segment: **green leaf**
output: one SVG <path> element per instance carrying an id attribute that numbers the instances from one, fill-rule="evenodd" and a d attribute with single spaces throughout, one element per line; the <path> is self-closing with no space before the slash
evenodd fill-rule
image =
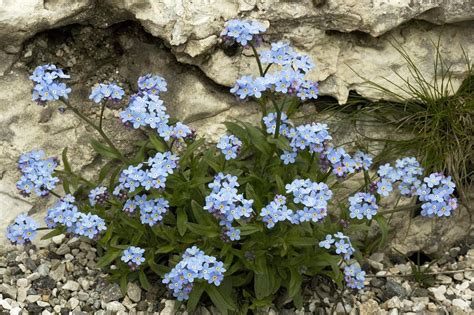
<path id="1" fill-rule="evenodd" d="M 139 280 L 141 285 L 144 289 L 148 291 L 151 287 L 151 284 L 150 284 L 146 275 L 143 270 L 140 270 L 139 273 Z"/>
<path id="2" fill-rule="evenodd" d="M 46 240 L 58 235 L 63 234 L 64 230 L 63 228 L 58 228 L 49 232 L 43 236 L 42 235 L 41 240 Z"/>
<path id="3" fill-rule="evenodd" d="M 289 139 L 287 139 L 283 137 L 273 138 L 273 136 L 267 136 L 267 141 L 270 143 L 274 144 L 280 149 L 284 151 L 292 151 L 292 149 L 288 140 Z"/>
<path id="4" fill-rule="evenodd" d="M 291 267 L 290 270 L 290 278 L 288 288 L 288 294 L 290 298 L 292 298 L 298 294 L 300 294 L 302 281 L 302 277 L 301 275 L 298 271 L 296 267 Z"/>
<path id="5" fill-rule="evenodd" d="M 218 237 L 221 233 L 217 230 L 216 230 L 214 226 L 205 226 L 198 224 L 187 222 L 186 224 L 190 231 L 194 233 L 199 235 L 204 236 L 211 238 Z"/>
<path id="6" fill-rule="evenodd" d="M 152 133 L 149 135 L 149 139 L 154 147 L 158 152 L 164 152 L 168 151 L 168 147 L 167 146 L 162 140 L 158 139 L 156 135 Z"/>
<path id="7" fill-rule="evenodd" d="M 128 273 L 126 273 L 122 275 L 120 279 L 120 288 L 122 292 L 123 295 L 126 295 L 127 291 L 128 279 Z"/>
<path id="8" fill-rule="evenodd" d="M 283 181 L 279 175 L 277 174 L 274 175 L 279 195 L 280 194 L 285 194 L 285 185 Z"/>
<path id="9" fill-rule="evenodd" d="M 253 143 L 257 150 L 261 151 L 263 153 L 268 156 L 270 156 L 272 152 L 272 149 L 270 145 L 267 141 L 266 137 L 262 132 L 261 130 L 249 124 L 245 124 L 247 130 L 251 138 L 252 143 Z"/>
<path id="10" fill-rule="evenodd" d="M 187 304 L 187 311 L 191 313 L 193 313 L 195 310 L 198 304 L 205 289 L 205 285 L 202 283 L 196 282 L 193 287 L 191 293 L 189 294 L 189 298 Z"/>
<path id="11" fill-rule="evenodd" d="M 188 222 L 188 218 L 186 212 L 183 208 L 178 208 L 177 211 L 177 225 L 178 233 L 183 237 L 186 232 L 186 228 L 187 230 L 186 223 Z"/>
<path id="12" fill-rule="evenodd" d="M 214 304 L 223 314 L 227 314 L 229 310 L 234 311 L 235 309 L 235 305 L 233 301 L 230 296 L 224 295 L 221 292 L 216 286 L 212 285 L 208 285 L 206 288 L 206 292 L 209 296 L 211 300 Z"/>
<path id="13" fill-rule="evenodd" d="M 180 165 L 183 166 L 188 158 L 205 142 L 204 138 L 200 138 L 202 139 L 196 140 L 192 143 L 188 145 L 184 153 L 180 155 Z"/>
<path id="14" fill-rule="evenodd" d="M 71 167 L 68 160 L 67 155 L 68 148 L 67 146 L 63 149 L 62 154 L 62 161 L 64 166 L 64 170 L 69 173 L 71 173 L 72 172 Z"/>
<path id="15" fill-rule="evenodd" d="M 238 124 L 231 122 L 224 122 L 224 124 L 229 132 L 239 138 L 239 139 L 243 141 L 247 141 L 248 139 L 248 134 L 245 129 L 238 125 Z"/>
<path id="16" fill-rule="evenodd" d="M 122 253 L 122 250 L 110 248 L 110 249 L 107 250 L 106 254 L 99 259 L 97 263 L 97 265 L 99 268 L 103 268 L 107 266 L 117 259 Z"/>
<path id="17" fill-rule="evenodd" d="M 262 201 L 261 200 L 259 196 L 255 191 L 253 187 L 250 183 L 247 183 L 245 189 L 246 193 L 246 197 L 254 200 L 254 202 L 255 208 L 260 209 L 263 207 Z"/>
<path id="18" fill-rule="evenodd" d="M 120 156 L 111 148 L 101 143 L 96 140 L 92 139 L 91 142 L 91 144 L 94 150 L 98 153 L 104 157 L 114 159 L 120 159 Z"/>
<path id="19" fill-rule="evenodd" d="M 110 160 L 105 164 L 104 165 L 101 169 L 99 173 L 98 182 L 100 183 L 104 182 L 103 181 L 107 176 L 110 172 L 115 163 L 115 161 L 114 160 Z"/>
<path id="20" fill-rule="evenodd" d="M 251 224 L 247 224 L 239 227 L 237 228 L 241 231 L 240 235 L 244 236 L 246 235 L 250 235 L 261 231 L 261 229 L 259 226 Z"/>

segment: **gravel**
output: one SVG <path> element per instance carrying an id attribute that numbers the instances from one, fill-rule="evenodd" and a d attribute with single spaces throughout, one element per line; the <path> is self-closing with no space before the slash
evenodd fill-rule
<path id="1" fill-rule="evenodd" d="M 32 245 L 21 247 L 10 246 L 0 247 L 0 314 L 101 314 L 174 314 L 175 302 L 161 286 L 157 286 L 148 291 L 143 291 L 137 283 L 129 282 L 124 293 L 118 284 L 109 282 L 107 274 L 96 267 L 97 255 L 95 248 L 86 240 L 59 235 L 54 237 L 48 247 L 39 249 Z M 279 312 L 272 308 L 267 309 L 267 314 L 321 314 L 325 312 L 329 314 L 399 314 L 436 313 L 468 314 L 474 310 L 474 272 L 468 270 L 474 268 L 474 249 L 463 250 L 456 246 L 447 252 L 443 260 L 443 264 L 434 263 L 431 269 L 437 273 L 433 278 L 435 283 L 428 287 L 422 287 L 408 276 L 411 270 L 411 265 L 398 262 L 392 266 L 389 258 L 382 253 L 374 253 L 367 262 L 368 274 L 377 274 L 377 277 L 368 277 L 365 289 L 358 291 L 345 291 L 340 296 L 334 293 L 330 284 L 320 278 L 315 277 L 304 291 L 304 310 L 284 309 Z M 209 315 L 218 312 L 212 307 L 200 307 L 199 313 Z M 463 272 L 444 272 L 458 269 L 469 269 Z"/>

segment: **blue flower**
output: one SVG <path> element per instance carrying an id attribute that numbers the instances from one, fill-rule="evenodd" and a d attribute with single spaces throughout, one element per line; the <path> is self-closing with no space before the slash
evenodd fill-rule
<path id="1" fill-rule="evenodd" d="M 283 162 L 286 165 L 295 163 L 296 158 L 297 154 L 296 152 L 292 152 L 284 151 L 280 158 Z"/>
<path id="2" fill-rule="evenodd" d="M 126 249 L 123 252 L 122 257 L 121 255 L 121 260 L 126 263 L 131 267 L 129 268 L 135 269 L 139 267 L 144 261 L 145 263 L 145 259 L 143 256 L 145 250 L 139 247 L 131 246 Z"/>
<path id="3" fill-rule="evenodd" d="M 33 73 L 30 78 L 35 84 L 32 93 L 32 99 L 40 104 L 42 104 L 48 101 L 53 101 L 57 100 L 61 97 L 68 99 L 68 94 L 72 91 L 65 84 L 59 81 L 61 79 L 69 79 L 71 76 L 64 74 L 63 70 L 51 64 L 47 64 L 45 65 L 36 67 Z"/>
<path id="4" fill-rule="evenodd" d="M 361 268 L 356 264 L 351 264 L 353 265 L 346 266 L 344 269 L 344 276 L 347 286 L 354 289 L 360 289 L 364 288 L 365 275 L 366 275 L 365 271 L 361 270 Z"/>
<path id="5" fill-rule="evenodd" d="M 250 20 L 238 20 L 234 19 L 226 22 L 226 26 L 221 34 L 224 38 L 228 38 L 234 40 L 241 45 L 246 46 L 250 42 L 255 41 L 255 36 L 261 34 L 266 31 L 266 27 L 262 24 L 256 21 Z"/>
<path id="6" fill-rule="evenodd" d="M 139 77 L 138 81 L 138 85 L 139 89 L 147 94 L 159 95 L 162 92 L 166 92 L 167 90 L 167 85 L 166 81 L 163 77 L 156 75 L 151 74 L 147 74 Z"/>
<path id="7" fill-rule="evenodd" d="M 168 211 L 169 207 L 169 203 L 166 199 L 162 198 L 158 198 L 149 200 L 146 200 L 146 196 L 144 196 L 146 201 L 139 205 L 140 209 L 140 219 L 143 224 L 147 224 L 150 226 L 154 226 L 163 219 L 163 215 Z"/>
<path id="8" fill-rule="evenodd" d="M 223 262 L 217 261 L 216 257 L 205 255 L 205 253 L 195 246 L 188 248 L 182 256 L 182 260 L 168 273 L 166 273 L 162 282 L 171 290 L 174 297 L 181 301 L 188 299 L 194 283 L 196 279 L 204 280 L 211 284 L 218 286 L 220 285 L 224 277 L 224 273 L 226 272 Z"/>
<path id="9" fill-rule="evenodd" d="M 339 232 L 331 236 L 330 234 L 326 235 L 326 239 L 318 244 L 322 248 L 330 249 L 334 246 L 336 254 L 342 255 L 344 260 L 349 260 L 355 251 L 355 250 L 352 246 L 350 239 L 342 233 Z"/>
<path id="10" fill-rule="evenodd" d="M 20 179 L 16 185 L 22 195 L 28 196 L 34 191 L 39 196 L 46 196 L 50 191 L 54 189 L 59 180 L 58 178 L 53 176 L 54 169 L 60 164 L 56 158 L 44 158 L 45 153 L 42 149 L 37 151 L 32 151 L 22 154 L 19 159 L 18 166 L 22 174 Z"/>
<path id="11" fill-rule="evenodd" d="M 262 96 L 262 92 L 267 89 L 267 83 L 265 79 L 266 78 L 258 77 L 254 80 L 252 76 L 244 76 L 237 80 L 235 86 L 231 88 L 230 92 L 236 95 L 241 99 L 244 99 L 248 97 L 252 96 L 256 98 L 260 98 Z"/>
<path id="12" fill-rule="evenodd" d="M 108 192 L 107 187 L 103 186 L 98 186 L 90 191 L 89 196 L 89 201 L 91 206 L 95 206 L 98 202 L 98 204 L 102 204 L 106 201 L 107 201 L 109 196 Z"/>
<path id="13" fill-rule="evenodd" d="M 225 160 L 235 159 L 240 152 L 241 147 L 242 143 L 239 138 L 233 135 L 225 135 L 220 138 L 220 139 L 217 145 L 217 148 L 221 150 L 221 151 L 225 156 Z"/>
<path id="14" fill-rule="evenodd" d="M 380 180 L 382 181 L 377 182 L 377 193 L 385 197 L 389 195 L 389 194 L 393 189 L 392 184 L 389 180 L 385 179 Z"/>
<path id="15" fill-rule="evenodd" d="M 457 199 L 453 196 L 455 185 L 451 178 L 445 176 L 441 173 L 433 173 L 423 179 L 424 184 L 420 184 L 415 192 L 422 204 L 421 209 L 422 207 L 421 215 L 429 217 L 437 216 L 439 217 L 450 216 L 452 212 L 457 208 Z"/>
<path id="16" fill-rule="evenodd" d="M 13 223 L 7 227 L 7 238 L 14 244 L 19 244 L 21 245 L 32 241 L 32 240 L 36 235 L 36 230 L 38 229 L 38 225 L 36 221 L 24 214 L 20 214 L 20 215 L 16 217 Z"/>
<path id="17" fill-rule="evenodd" d="M 187 125 L 180 123 L 182 122 L 177 122 L 175 126 L 173 128 L 171 132 L 171 137 L 175 138 L 177 140 L 182 142 L 187 139 L 193 137 L 194 133 Z"/>
<path id="18" fill-rule="evenodd" d="M 252 206 L 254 201 L 245 199 L 243 195 L 238 193 L 237 189 L 239 185 L 237 181 L 237 177 L 222 173 L 218 173 L 214 178 L 214 181 L 207 186 L 213 191 L 205 198 L 205 204 L 204 209 L 214 215 L 219 221 L 220 225 L 226 228 L 223 233 L 226 237 L 226 232 L 231 228 L 234 221 L 245 218 L 250 218 L 253 212 Z M 240 238 L 240 232 L 236 232 L 235 236 Z"/>
<path id="19" fill-rule="evenodd" d="M 349 198 L 350 208 L 349 206 L 350 214 L 350 218 L 356 218 L 360 220 L 365 217 L 370 220 L 371 220 L 373 216 L 377 213 L 378 207 L 375 196 L 371 194 L 362 192 L 359 192 Z"/>
<path id="20" fill-rule="evenodd" d="M 119 86 L 113 83 L 111 84 L 106 84 L 100 83 L 95 85 L 92 89 L 89 99 L 94 101 L 95 103 L 99 103 L 104 99 L 111 99 L 117 101 L 121 100 L 123 97 L 125 93 L 123 89 Z"/>
<path id="21" fill-rule="evenodd" d="M 87 237 L 90 239 L 97 239 L 99 234 L 107 229 L 104 220 L 98 216 L 90 213 L 85 214 L 83 213 L 79 213 L 79 217 L 75 223 L 73 230 L 72 230 L 74 234 Z"/>
<path id="22" fill-rule="evenodd" d="M 150 157 L 146 164 L 149 165 L 147 169 L 143 170 L 143 163 L 141 163 L 136 166 L 131 165 L 126 169 L 122 171 L 119 177 L 119 184 L 114 189 L 113 194 L 117 196 L 123 191 L 134 192 L 138 187 L 142 187 L 148 190 L 152 188 L 159 189 L 165 188 L 166 179 L 171 174 L 173 174 L 174 170 L 178 165 L 178 157 L 170 152 L 163 152 L 165 153 L 158 152 L 154 157 Z"/>

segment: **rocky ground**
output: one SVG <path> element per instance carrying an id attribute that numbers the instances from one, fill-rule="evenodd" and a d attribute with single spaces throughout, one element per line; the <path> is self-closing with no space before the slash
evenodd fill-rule
<path id="1" fill-rule="evenodd" d="M 0 314 L 93 314 L 173 314 L 174 303 L 161 285 L 147 292 L 134 283 L 128 283 L 127 292 L 122 292 L 118 284 L 107 281 L 108 275 L 96 267 L 97 256 L 95 248 L 89 243 L 76 238 L 69 239 L 61 235 L 54 237 L 44 249 L 32 245 L 25 247 L 9 246 L 0 248 Z M 393 258 L 380 253 L 372 255 L 364 267 L 371 275 L 367 278 L 366 289 L 359 292 L 345 292 L 341 295 L 333 293 L 331 285 L 321 279 L 315 277 L 305 290 L 306 303 L 304 309 L 298 311 L 287 309 L 280 311 L 281 314 L 417 314 L 474 314 L 474 244 L 463 244 L 462 246 L 453 248 L 440 259 L 431 265 L 430 274 L 424 277 L 425 287 L 421 286 L 410 277 L 411 268 L 409 263 L 393 263 Z M 215 309 L 211 307 L 200 307 L 198 314 L 216 314 Z M 276 310 L 270 309 L 264 313 L 277 314 Z"/>

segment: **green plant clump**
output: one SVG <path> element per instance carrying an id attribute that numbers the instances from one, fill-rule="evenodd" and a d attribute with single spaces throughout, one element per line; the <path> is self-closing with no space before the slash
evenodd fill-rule
<path id="1" fill-rule="evenodd" d="M 18 159 L 22 176 L 16 185 L 22 194 L 54 195 L 60 200 L 47 212 L 45 228 L 27 216 L 21 215 L 8 227 L 7 236 L 13 243 L 22 244 L 30 241 L 39 229 L 53 229 L 46 237 L 64 233 L 93 239 L 101 256 L 98 265 L 109 270 L 112 278 L 125 289 L 128 282 L 138 280 L 144 289 L 163 284 L 176 299 L 184 302 L 191 312 L 200 303 L 212 303 L 223 313 L 254 310 L 274 304 L 280 307 L 292 303 L 297 309 L 303 305 L 302 291 L 305 281 L 316 275 L 330 277 L 339 288 L 360 289 L 364 287 L 365 273 L 356 262 L 363 257 L 363 245 L 354 235 L 367 233 L 376 226 L 383 233 L 368 247 L 375 248 L 383 245 L 388 229 L 384 214 L 378 207 L 380 199 L 387 196 L 396 188 L 405 196 L 416 195 L 423 204 L 422 216 L 431 217 L 447 217 L 457 208 L 456 199 L 452 195 L 455 187 L 450 178 L 438 172 L 423 178 L 424 171 L 414 157 L 400 158 L 394 166 L 388 163 L 371 173 L 372 157 L 360 151 L 349 153 L 333 144 L 327 125 L 316 123 L 294 126 L 291 120 L 303 101 L 317 98 L 317 84 L 303 78 L 315 66 L 308 57 L 297 53 L 285 42 L 272 43 L 270 50 L 256 51 L 265 27 L 256 21 L 229 21 L 223 33 L 224 40 L 238 43 L 254 52 L 260 76 L 243 76 L 230 91 L 242 99 L 252 98 L 260 105 L 262 116 L 258 126 L 242 122 L 227 122 L 228 135 L 222 136 L 216 146 L 206 147 L 193 130 L 168 116 L 159 94 L 167 90 L 165 79 L 149 74 L 138 78 L 139 91 L 128 100 L 128 105 L 120 114 L 121 121 L 130 128 L 146 130 L 147 138 L 137 142 L 132 154 L 123 154 L 104 131 L 101 123 L 106 105 L 124 100 L 124 91 L 119 85 L 102 83 L 93 87 L 90 99 L 101 106 L 99 123 L 93 121 L 77 110 L 67 99 L 71 89 L 63 82 L 70 77 L 54 65 L 38 66 L 31 77 L 34 84 L 33 99 L 41 105 L 58 100 L 97 131 L 103 141 L 92 140 L 91 145 L 105 161 L 96 178 L 88 179 L 75 172 L 67 160 L 67 147 L 62 153 L 62 170 L 56 158 L 47 158 L 42 150 L 25 153 Z M 358 175 L 365 183 L 343 203 L 334 201 L 338 184 Z M 62 196 L 53 191 L 59 182 L 66 193 Z"/>

